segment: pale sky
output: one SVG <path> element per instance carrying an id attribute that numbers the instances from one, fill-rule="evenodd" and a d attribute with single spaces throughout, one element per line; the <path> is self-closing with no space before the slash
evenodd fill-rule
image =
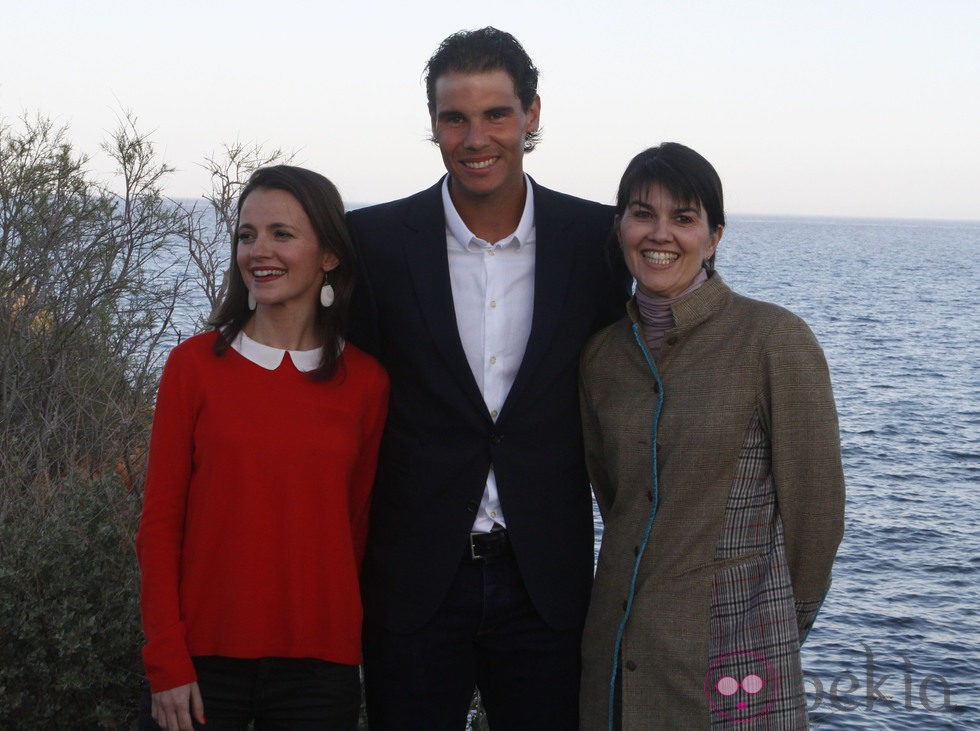
<path id="1" fill-rule="evenodd" d="M 98 0 L 5 1 L 0 16 L 0 118 L 16 127 L 20 115 L 41 113 L 68 127 L 78 149 L 93 155 L 97 172 L 108 167 L 97 151 L 124 109 L 132 110 L 174 172 L 165 188 L 171 197 L 196 197 L 208 188 L 201 161 L 235 140 L 296 151 L 295 161 L 331 177 L 347 201 L 367 203 L 402 197 L 428 186 L 444 171 L 437 149 L 425 139 L 430 130 L 421 71 L 441 39 L 457 30 L 493 25 L 516 35 L 541 71 L 543 142 L 525 161 L 525 169 L 545 186 L 610 203 L 624 166 L 638 151 L 668 139 L 685 143 L 707 156 L 722 176 L 728 213 L 785 214 L 980 220 L 980 0 L 686 0 L 600 0 L 460 2 L 246 0 L 145 2 Z"/>

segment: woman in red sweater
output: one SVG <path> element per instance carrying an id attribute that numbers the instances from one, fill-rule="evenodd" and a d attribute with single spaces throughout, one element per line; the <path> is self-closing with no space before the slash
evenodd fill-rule
<path id="1" fill-rule="evenodd" d="M 208 729 L 265 727 L 355 729 L 358 711 L 361 616 L 358 575 L 365 544 L 370 493 L 387 405 L 388 377 L 376 361 L 343 340 L 355 268 L 340 195 L 325 177 L 298 167 L 276 166 L 256 170 L 241 193 L 228 290 L 209 332 L 188 339 L 172 350 L 162 375 L 153 425 L 144 508 L 136 547 L 142 573 L 141 606 L 146 644 L 143 653 L 151 694 L 141 711 L 141 727 L 185 731 L 206 723 Z"/>

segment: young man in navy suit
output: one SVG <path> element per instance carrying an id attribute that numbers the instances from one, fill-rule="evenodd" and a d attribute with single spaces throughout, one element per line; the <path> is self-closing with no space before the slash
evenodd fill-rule
<path id="1" fill-rule="evenodd" d="M 492 28 L 450 35 L 428 62 L 426 83 L 433 140 L 439 147 L 448 173 L 436 185 L 409 198 L 350 212 L 349 221 L 362 271 L 352 307 L 351 340 L 377 357 L 390 373 L 391 400 L 374 493 L 369 541 L 363 571 L 367 704 L 372 729 L 463 730 L 473 689 L 478 686 L 492 729 L 577 729 L 580 639 L 593 573 L 593 529 L 590 491 L 582 451 L 577 392 L 579 354 L 590 334 L 622 316 L 629 289 L 625 270 L 614 270 L 606 251 L 612 224 L 612 208 L 545 189 L 524 174 L 523 159 L 537 144 L 541 103 L 537 93 L 537 70 L 515 37 Z"/>

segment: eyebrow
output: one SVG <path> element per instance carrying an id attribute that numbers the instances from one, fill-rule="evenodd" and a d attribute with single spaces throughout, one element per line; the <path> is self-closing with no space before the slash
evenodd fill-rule
<path id="1" fill-rule="evenodd" d="M 295 229 L 298 227 L 292 224 L 281 222 L 274 222 L 266 225 L 265 228 L 284 228 Z M 257 227 L 253 224 L 246 222 L 242 223 L 239 223 L 238 228 L 243 228 L 256 229 Z"/>
<path id="2" fill-rule="evenodd" d="M 679 213 L 692 212 L 699 215 L 701 211 L 700 207 L 691 206 L 691 205 L 677 207 L 673 211 L 674 214 Z M 638 206 L 648 210 L 653 210 L 652 206 L 644 201 L 639 199 L 631 200 L 628 205 L 633 206 Z"/>
<path id="3" fill-rule="evenodd" d="M 499 105 L 501 106 L 491 107 L 484 110 L 480 113 L 484 116 L 493 115 L 508 115 L 514 113 L 514 107 L 507 105 Z M 459 110 L 450 108 L 438 111 L 436 117 L 442 119 L 457 116 L 465 117 L 468 116 Z"/>

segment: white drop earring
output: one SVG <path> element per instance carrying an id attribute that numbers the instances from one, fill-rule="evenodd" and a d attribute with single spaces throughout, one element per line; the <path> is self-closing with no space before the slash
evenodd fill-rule
<path id="1" fill-rule="evenodd" d="M 329 308 L 334 303 L 335 295 L 332 285 L 325 281 L 320 292 L 320 303 L 325 308 Z"/>
<path id="2" fill-rule="evenodd" d="M 247 302 L 249 310 L 254 311 L 256 308 L 256 301 L 254 293 L 250 289 L 248 292 L 248 297 Z"/>

